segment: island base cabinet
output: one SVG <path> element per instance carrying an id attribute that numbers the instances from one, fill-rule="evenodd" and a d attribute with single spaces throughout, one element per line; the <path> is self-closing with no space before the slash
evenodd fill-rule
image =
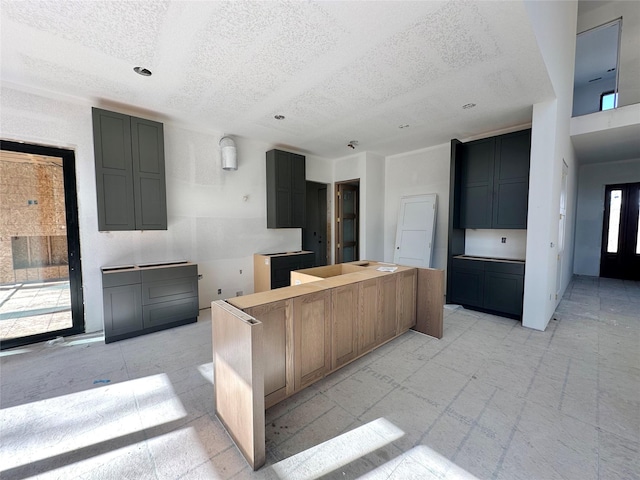
<path id="1" fill-rule="evenodd" d="M 358 286 L 359 299 L 358 300 L 359 309 L 358 322 L 358 354 L 366 352 L 377 346 L 379 337 L 378 330 L 379 306 L 378 297 L 379 279 L 372 279 L 366 281 L 360 282 Z"/>
<path id="2" fill-rule="evenodd" d="M 295 390 L 299 390 L 321 378 L 331 370 L 331 317 L 330 313 L 331 303 L 331 296 L 329 291 L 321 291 L 300 297 L 294 298 L 293 303 L 294 354 Z"/>
<path id="3" fill-rule="evenodd" d="M 416 323 L 416 302 L 417 280 L 417 270 L 402 272 L 398 275 L 397 295 L 398 319 L 398 334 L 413 327 Z"/>
<path id="4" fill-rule="evenodd" d="M 291 344 L 293 327 L 292 318 L 292 300 L 285 300 L 246 309 L 246 313 L 255 318 L 259 318 L 263 325 L 263 333 L 264 343 L 263 347 L 264 357 L 263 361 L 264 373 L 265 403 L 266 409 L 279 402 L 293 392 L 293 386 L 294 382 L 293 375 L 294 368 L 291 356 L 286 353 L 293 350 Z"/>
<path id="5" fill-rule="evenodd" d="M 358 353 L 357 331 L 358 305 L 358 286 L 355 284 L 335 288 L 331 291 L 332 301 L 332 341 L 331 345 L 332 357 L 331 366 L 332 370 L 337 368 L 355 358 Z"/>
<path id="6" fill-rule="evenodd" d="M 378 319 L 380 328 L 377 339 L 378 344 L 388 340 L 396 336 L 397 328 L 398 324 L 397 319 L 397 295 L 398 275 L 391 275 L 380 278 L 380 284 L 379 295 L 378 299 L 379 305 L 380 318 Z"/>

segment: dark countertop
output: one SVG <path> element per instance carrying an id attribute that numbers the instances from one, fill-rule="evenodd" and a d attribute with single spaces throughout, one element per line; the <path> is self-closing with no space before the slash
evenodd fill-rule
<path id="1" fill-rule="evenodd" d="M 484 257 L 468 255 L 457 255 L 452 258 L 469 260 L 484 261 L 499 262 L 524 264 L 526 260 L 522 259 L 510 259 L 506 258 L 488 257 Z"/>

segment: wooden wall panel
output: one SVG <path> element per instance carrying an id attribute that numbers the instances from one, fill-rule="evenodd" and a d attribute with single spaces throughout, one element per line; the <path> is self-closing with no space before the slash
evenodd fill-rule
<path id="1" fill-rule="evenodd" d="M 255 471 L 265 463 L 265 418 L 263 357 L 263 324 L 248 315 L 223 301 L 213 301 L 212 306 L 212 327 L 214 378 L 214 398 L 216 414 L 223 424 L 250 465 Z"/>
<path id="2" fill-rule="evenodd" d="M 416 304 L 417 310 L 415 330 L 422 333 L 438 338 L 442 338 L 443 334 L 444 283 L 444 271 L 435 269 L 419 268 L 417 282 L 417 299 Z"/>

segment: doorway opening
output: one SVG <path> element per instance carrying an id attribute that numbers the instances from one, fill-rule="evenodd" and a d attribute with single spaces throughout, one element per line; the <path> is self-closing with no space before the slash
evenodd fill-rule
<path id="1" fill-rule="evenodd" d="M 352 180 L 335 183 L 336 196 L 335 207 L 336 237 L 335 260 L 335 264 L 355 261 L 359 260 L 359 179 Z"/>
<path id="2" fill-rule="evenodd" d="M 0 144 L 0 188 L 2 195 L 0 206 L 0 348 L 5 349 L 47 340 L 55 337 L 81 333 L 85 330 L 84 319 L 74 151 L 2 140 Z"/>
<path id="3" fill-rule="evenodd" d="M 330 213 L 328 209 L 328 203 L 327 199 L 328 185 L 310 181 L 306 181 L 306 215 L 305 226 L 302 231 L 302 246 L 303 250 L 311 251 L 315 253 L 314 266 L 322 266 L 327 265 L 330 257 Z"/>
<path id="4" fill-rule="evenodd" d="M 634 280 L 640 280 L 640 239 L 638 234 L 640 217 L 640 182 L 630 184 L 607 185 L 605 189 L 605 201 L 603 231 L 601 251 L 600 277 Z"/>

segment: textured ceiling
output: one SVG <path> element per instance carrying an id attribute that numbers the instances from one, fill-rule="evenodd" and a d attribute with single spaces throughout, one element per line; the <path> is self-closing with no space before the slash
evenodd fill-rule
<path id="1" fill-rule="evenodd" d="M 388 155 L 444 143 L 453 138 L 464 138 L 531 122 L 532 104 L 554 97 L 553 92 L 522 1 L 392 1 L 334 1 L 328 2 L 222 1 L 1 1 L 1 79 L 9 84 L 85 98 L 95 105 L 122 104 L 157 113 L 161 118 L 239 136 L 251 138 L 333 159 L 353 152 L 345 146 L 351 139 L 359 142 L 357 149 Z M 154 73 L 150 78 L 134 74 L 133 66 L 144 66 Z M 287 119 L 278 122 L 273 115 L 282 113 Z M 462 110 L 467 103 L 478 104 L 474 109 Z"/>

